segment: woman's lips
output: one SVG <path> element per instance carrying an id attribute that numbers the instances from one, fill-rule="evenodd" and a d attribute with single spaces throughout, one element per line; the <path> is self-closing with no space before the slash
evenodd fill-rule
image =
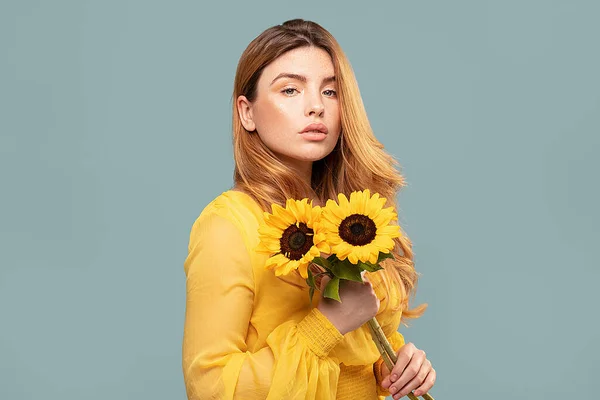
<path id="1" fill-rule="evenodd" d="M 328 133 L 328 130 L 326 125 L 322 123 L 311 123 L 305 127 L 301 133 L 303 133 L 313 131 L 319 131 L 326 134 Z"/>
<path id="2" fill-rule="evenodd" d="M 324 140 L 327 136 L 327 134 L 323 132 L 319 131 L 308 131 L 306 132 L 301 132 L 302 137 L 307 140 L 312 141 L 320 141 Z"/>

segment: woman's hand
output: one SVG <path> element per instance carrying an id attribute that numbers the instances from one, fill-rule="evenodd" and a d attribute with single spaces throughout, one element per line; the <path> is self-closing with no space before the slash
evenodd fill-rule
<path id="1" fill-rule="evenodd" d="M 325 275 L 320 283 L 321 291 L 321 296 L 318 307 L 319 311 L 337 328 L 339 332 L 343 335 L 358 328 L 371 319 L 377 314 L 380 306 L 380 302 L 375 293 L 372 284 L 364 277 L 365 283 L 346 280 L 341 280 L 339 291 L 341 302 L 331 299 L 323 297 L 324 288 L 331 278 Z"/>
<path id="2" fill-rule="evenodd" d="M 415 396 L 420 396 L 428 392 L 432 387 L 436 379 L 436 373 L 426 355 L 424 351 L 418 349 L 411 343 L 407 343 L 398 350 L 397 355 L 397 361 L 391 373 L 391 375 L 385 364 L 382 364 L 381 369 L 383 381 L 381 383 L 381 387 L 389 391 L 392 396 L 395 400 L 399 399 L 413 391 Z"/>

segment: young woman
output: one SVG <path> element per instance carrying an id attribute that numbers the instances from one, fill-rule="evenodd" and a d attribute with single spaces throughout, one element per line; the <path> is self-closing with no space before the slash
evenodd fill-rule
<path id="1" fill-rule="evenodd" d="M 265 211 L 270 211 L 273 203 L 284 206 L 287 198 L 312 199 L 314 205 L 324 205 L 327 199 L 336 199 L 338 194 L 367 189 L 381 194 L 394 207 L 396 194 L 404 181 L 394 167 L 395 162 L 373 135 L 350 64 L 333 36 L 315 22 L 292 20 L 266 30 L 250 43 L 240 58 L 235 78 L 233 100 L 234 188 L 223 193 L 207 205 L 193 225 L 184 267 L 187 279 L 187 292 L 183 347 L 183 373 L 189 399 L 375 399 L 391 394 L 397 399 L 413 391 L 415 395 L 425 394 L 433 385 L 437 376 L 424 352 L 404 340 L 397 330 L 401 320 L 420 317 L 425 307 L 408 310 L 408 300 L 414 292 L 417 279 L 412 260 L 411 244 L 406 235 L 396 239 L 395 259 L 383 262 L 385 270 L 366 274 L 367 283 L 345 282 L 340 288 L 341 303 L 316 296 L 309 305 L 307 284 L 299 275 L 276 276 L 264 267 L 268 256 L 254 251 L 259 241 L 257 230 Z M 384 365 L 365 323 L 376 316 L 392 345 L 398 352 L 398 361 L 391 374 Z"/>

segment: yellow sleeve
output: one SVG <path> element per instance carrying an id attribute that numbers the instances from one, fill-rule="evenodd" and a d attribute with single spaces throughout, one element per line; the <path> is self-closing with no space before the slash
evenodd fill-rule
<path id="1" fill-rule="evenodd" d="M 184 266 L 186 277 L 186 306 L 182 352 L 182 366 L 188 399 L 193 400 L 242 398 L 247 399 L 263 399 L 302 398 L 335 399 L 339 374 L 339 364 L 333 359 L 328 357 L 329 352 L 344 336 L 315 308 L 300 322 L 288 321 L 281 324 L 267 337 L 267 346 L 255 352 L 249 352 L 245 341 L 253 308 L 254 292 L 253 272 L 248 251 L 240 231 L 233 222 L 217 214 L 211 213 L 200 216 L 192 228 L 188 253 Z"/>

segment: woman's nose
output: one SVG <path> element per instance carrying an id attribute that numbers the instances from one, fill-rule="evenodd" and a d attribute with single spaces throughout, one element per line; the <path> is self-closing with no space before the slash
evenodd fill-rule
<path id="1" fill-rule="evenodd" d="M 314 115 L 322 116 L 324 109 L 324 105 L 319 92 L 317 95 L 311 95 L 307 96 L 307 103 L 306 111 L 307 116 Z"/>

